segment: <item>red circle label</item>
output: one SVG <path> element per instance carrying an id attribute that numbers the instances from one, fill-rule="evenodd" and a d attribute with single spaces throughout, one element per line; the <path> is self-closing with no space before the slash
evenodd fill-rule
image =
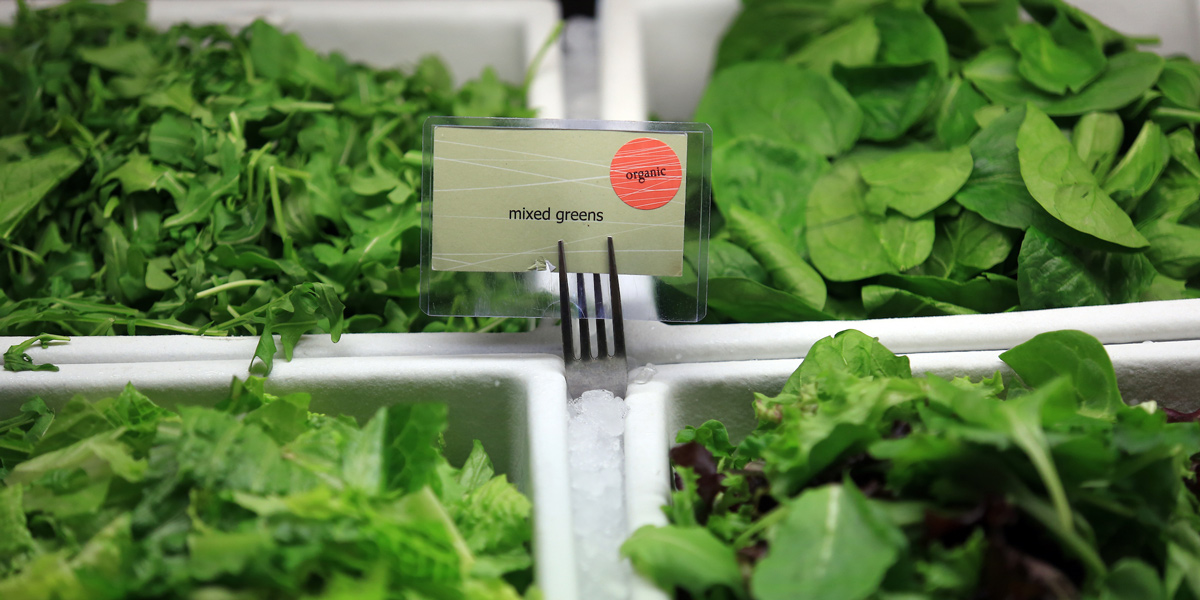
<path id="1" fill-rule="evenodd" d="M 631 207 L 643 210 L 652 210 L 667 204 L 676 194 L 682 182 L 682 171 L 680 162 L 675 152 L 664 141 L 648 138 L 637 138 L 626 143 L 615 153 L 610 166 L 610 179 L 613 190 L 620 199 Z"/>

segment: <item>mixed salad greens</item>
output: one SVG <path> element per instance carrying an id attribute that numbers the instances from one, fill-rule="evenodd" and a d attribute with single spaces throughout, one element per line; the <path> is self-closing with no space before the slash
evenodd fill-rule
<path id="1" fill-rule="evenodd" d="M 380 332 L 515 329 L 527 327 L 526 320 L 431 319 L 418 309 L 420 141 L 421 124 L 428 115 L 533 116 L 525 106 L 525 89 L 502 83 L 490 69 L 457 91 L 444 64 L 430 56 L 408 73 L 351 64 L 338 54 L 322 56 L 261 20 L 236 33 L 218 25 L 179 24 L 162 33 L 147 25 L 145 2 L 129 0 L 109 5 L 78 0 L 36 11 L 20 1 L 14 23 L 0 27 L 0 305 L 0 335 L 177 333 L 262 335 L 257 355 L 268 372 L 277 349 L 271 334 L 281 335 L 285 357 L 303 332 Z"/>
<path id="2" fill-rule="evenodd" d="M 129 385 L 118 397 L 92 402 L 76 397 L 55 415 L 37 397 L 22 406 L 20 414 L 0 422 L 0 598 L 52 598 L 60 600 L 96 600 L 124 598 L 175 598 L 195 600 L 292 599 L 516 599 L 531 588 L 531 502 L 498 474 L 478 441 L 461 468 L 452 468 L 440 451 L 447 414 L 444 404 L 394 405 L 380 410 L 362 428 L 351 418 L 310 413 L 306 393 L 276 397 L 263 391 L 263 379 L 234 380 L 228 396 L 214 408 L 186 407 L 167 411 Z"/>
<path id="3" fill-rule="evenodd" d="M 715 71 L 694 115 L 714 128 L 713 194 L 723 220 L 710 247 L 709 302 L 717 320 L 771 321 L 957 314 L 1200 297 L 1200 165 L 1193 131 L 1200 120 L 1200 65 L 1184 57 L 1165 58 L 1138 48 L 1147 41 L 1124 36 L 1062 0 L 747 0 L 719 46 Z"/>
<path id="4" fill-rule="evenodd" d="M 1200 411 L 1186 414 L 1148 404 L 1128 407 L 1122 400 L 1109 358 L 1100 342 L 1079 331 L 1044 333 L 1000 356 L 1020 379 L 913 378 L 907 357 L 897 357 L 872 338 L 852 329 L 816 343 L 777 397 L 756 394 L 752 403 L 759 425 L 743 442 L 733 444 L 724 426 L 715 420 L 680 431 L 670 453 L 676 475 L 668 526 L 639 528 L 621 549 L 641 574 L 680 598 L 727 598 L 853 600 L 1049 599 L 1144 600 L 1200 600 Z"/>

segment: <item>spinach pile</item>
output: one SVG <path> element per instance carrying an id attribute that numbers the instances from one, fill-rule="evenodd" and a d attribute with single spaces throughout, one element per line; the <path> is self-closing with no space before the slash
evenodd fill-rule
<path id="1" fill-rule="evenodd" d="M 1168 59 L 1137 49 L 1143 41 L 1122 35 L 1061 0 L 745 0 L 742 11 L 721 41 L 713 77 L 694 115 L 714 128 L 713 190 L 723 223 L 710 248 L 709 304 L 719 320 L 752 321 L 847 319 L 979 313 L 1200 297 L 1200 165 L 1193 131 L 1200 118 L 1200 65 L 1182 56 Z"/>
<path id="2" fill-rule="evenodd" d="M 519 590 L 531 589 L 530 503 L 503 475 L 495 476 L 490 461 L 478 441 L 461 469 L 451 467 L 440 451 L 447 413 L 444 404 L 397 405 L 382 409 L 361 428 L 350 418 L 309 413 L 306 393 L 276 397 L 263 392 L 263 379 L 234 380 L 228 397 L 214 408 L 182 407 L 176 412 L 163 409 L 129 385 L 118 397 L 92 402 L 76 397 L 56 415 L 37 397 L 22 406 L 19 415 L 0 421 L 0 597 L 73 599 L 162 598 L 220 599 L 267 598 L 344 599 L 425 598 L 520 599 Z"/>
<path id="3" fill-rule="evenodd" d="M 281 335 L 285 357 L 303 332 L 380 332 L 498 329 L 519 330 L 523 321 L 437 320 L 422 316 L 418 306 L 421 125 L 427 115 L 526 116 L 525 90 L 500 82 L 490 69 L 457 91 L 445 66 L 436 58 L 423 59 L 410 74 L 349 63 L 340 54 L 322 56 L 261 20 L 234 34 L 222 26 L 177 25 L 162 33 L 147 26 L 144 2 L 101 4 L 76 1 L 35 11 L 21 2 L 13 25 L 0 28 L 0 268 L 0 335 L 177 333 L 262 335 L 257 355 L 268 372 L 277 349 L 271 334 Z"/>
<path id="4" fill-rule="evenodd" d="M 1121 400 L 1112 366 L 1101 343 L 1080 331 L 1060 331 L 1041 335 L 1001 355 L 1021 380 L 1005 383 L 1000 374 L 976 382 L 968 379 L 912 378 L 907 357 L 896 357 L 874 339 L 852 329 L 818 342 L 776 397 L 754 396 L 758 426 L 741 444 L 733 445 L 723 425 L 715 420 L 680 431 L 671 454 L 676 476 L 668 526 L 639 528 L 622 548 L 637 570 L 666 590 L 681 589 L 678 597 L 841 600 L 1000 599 L 1194 600 L 1200 597 L 1200 413 L 1185 414 L 1148 405 L 1127 406 Z"/>

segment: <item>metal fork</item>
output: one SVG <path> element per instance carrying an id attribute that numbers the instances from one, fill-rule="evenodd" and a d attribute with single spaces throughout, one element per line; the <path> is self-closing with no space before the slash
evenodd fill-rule
<path id="1" fill-rule="evenodd" d="M 579 398 L 588 390 L 609 390 L 616 396 L 623 398 L 627 391 L 628 372 L 619 284 L 613 241 L 609 236 L 608 243 L 610 298 L 609 304 L 613 333 L 613 354 L 609 354 L 605 317 L 601 275 L 597 273 L 592 274 L 595 298 L 598 353 L 593 357 L 591 346 L 585 277 L 584 273 L 576 273 L 577 295 L 579 355 L 575 351 L 573 318 L 563 240 L 558 243 L 559 263 L 558 267 L 563 353 L 570 398 Z"/>

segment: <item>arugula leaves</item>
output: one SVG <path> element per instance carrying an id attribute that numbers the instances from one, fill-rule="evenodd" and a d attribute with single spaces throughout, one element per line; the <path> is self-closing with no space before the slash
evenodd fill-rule
<path id="1" fill-rule="evenodd" d="M 0 31 L 0 183 L 0 335 L 91 335 L 173 333 L 262 336 L 256 359 L 268 372 L 277 347 L 288 357 L 301 334 L 350 332 L 495 329 L 514 331 L 528 326 L 524 322 L 476 319 L 438 320 L 423 316 L 418 308 L 420 125 L 428 115 L 530 116 L 522 89 L 499 81 L 490 70 L 457 91 L 442 61 L 426 57 L 409 73 L 350 64 L 340 54 L 320 55 L 261 20 L 242 30 L 180 24 L 160 33 L 147 25 L 145 3 L 130 0 L 113 4 L 74 2 L 35 10 L 22 4 L 13 25 Z"/>
<path id="2" fill-rule="evenodd" d="M 1148 405 L 1129 407 L 1122 402 L 1110 359 L 1099 341 L 1079 331 L 1045 333 L 1000 355 L 1016 378 L 913 378 L 907 362 L 861 332 L 849 330 L 817 342 L 777 396 L 754 395 L 757 429 L 735 445 L 717 420 L 680 431 L 670 455 L 678 479 L 667 514 L 670 526 L 641 528 L 621 547 L 637 571 L 666 591 L 686 590 L 691 597 L 820 598 L 838 600 L 877 598 L 1155 598 L 1181 600 L 1195 597 L 1200 588 L 1190 569 L 1200 565 L 1200 425 L 1194 417 Z M 727 577 L 734 556 L 742 576 Z"/>
<path id="3" fill-rule="evenodd" d="M 530 580 L 531 504 L 503 475 L 497 476 L 478 441 L 461 469 L 451 466 L 441 454 L 441 435 L 446 426 L 445 405 L 397 405 L 381 409 L 361 429 L 352 419 L 309 413 L 307 393 L 277 397 L 263 391 L 263 379 L 234 380 L 229 395 L 216 409 L 192 407 L 166 411 L 129 385 L 120 396 L 92 402 L 77 397 L 55 415 L 37 398 L 22 407 L 22 413 L 0 425 L 0 597 L 257 597 L 318 598 L 361 597 L 518 598 Z"/>
<path id="4" fill-rule="evenodd" d="M 1062 0 L 871 0 L 864 2 L 760 0 L 746 3 L 720 45 L 715 72 L 694 116 L 714 126 L 713 195 L 721 215 L 712 237 L 745 248 L 772 278 L 736 283 L 745 302 L 728 302 L 731 277 L 722 278 L 709 304 L 716 321 L 759 321 L 828 318 L 856 319 L 1003 311 L 1184 298 L 1199 294 L 1200 163 L 1193 140 L 1200 100 L 1200 65 L 1181 56 L 1165 60 Z M 824 277 L 825 289 L 780 275 L 781 264 L 798 265 L 796 256 Z M 953 286 L 984 286 L 1003 286 L 992 303 L 948 292 Z M 896 285 L 910 277 L 938 277 L 947 281 L 935 287 Z M 764 220 L 751 238 L 748 213 Z M 782 305 L 791 296 L 808 305 L 800 310 Z"/>

